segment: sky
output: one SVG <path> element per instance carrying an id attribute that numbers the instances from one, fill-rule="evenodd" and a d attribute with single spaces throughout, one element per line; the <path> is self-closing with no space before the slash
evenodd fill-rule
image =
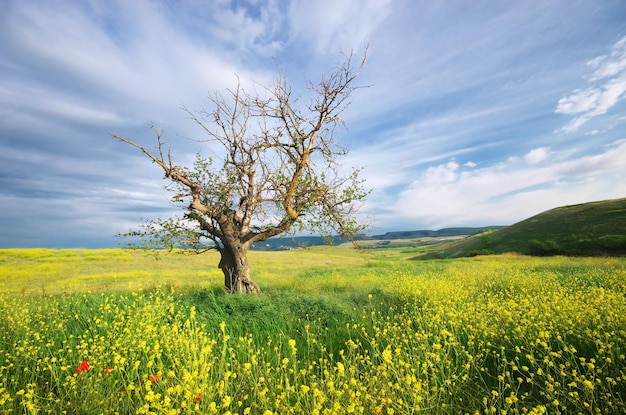
<path id="1" fill-rule="evenodd" d="M 0 247 L 103 247 L 119 245 L 116 235 L 136 228 L 142 221 L 176 215 L 160 169 L 134 148 L 110 138 L 113 132 L 153 149 L 156 141 L 149 125 L 161 127 L 177 162 L 184 164 L 192 160 L 199 144 L 187 138 L 204 138 L 180 107 L 196 110 L 209 107 L 208 95 L 241 84 L 270 83 L 280 71 L 292 80 L 299 96 L 308 97 L 298 86 L 318 79 L 342 59 L 342 50 L 360 56 L 369 44 L 367 63 L 356 82 L 360 85 L 343 117 L 347 126 L 335 138 L 350 149 L 342 165 L 363 168 L 362 175 L 372 192 L 360 210 L 359 217 L 370 225 L 369 233 L 464 226 L 510 225 L 551 208 L 592 201 L 626 197 L 626 3 L 622 0 L 528 0 L 524 1 L 400 0 L 206 0 L 54 0 L 0 0 Z"/>

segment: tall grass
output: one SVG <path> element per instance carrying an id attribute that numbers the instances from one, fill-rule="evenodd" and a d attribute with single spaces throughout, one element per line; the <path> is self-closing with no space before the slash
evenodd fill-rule
<path id="1" fill-rule="evenodd" d="M 404 261 L 412 253 L 395 250 L 366 254 L 339 248 L 322 248 L 305 251 L 258 254 L 256 278 L 265 291 L 261 296 L 232 296 L 223 292 L 218 274 L 200 283 L 187 279 L 192 267 L 187 258 L 171 257 L 153 263 L 166 265 L 145 270 L 149 280 L 133 280 L 130 273 L 139 271 L 153 260 L 118 250 L 93 262 L 90 269 L 76 252 L 56 251 L 49 256 L 62 263 L 64 254 L 74 258 L 76 289 L 68 291 L 67 279 L 46 278 L 46 290 L 21 291 L 19 283 L 4 278 L 7 289 L 0 299 L 0 413 L 105 413 L 312 414 L 585 413 L 624 414 L 626 390 L 626 260 L 614 259 L 533 258 L 510 256 L 427 262 Z M 88 275 L 110 275 L 103 263 L 115 268 L 117 261 L 127 262 L 114 272 L 128 271 L 125 283 L 101 289 Z M 36 255 L 21 257 L 15 252 L 3 261 L 37 268 L 46 262 Z"/>

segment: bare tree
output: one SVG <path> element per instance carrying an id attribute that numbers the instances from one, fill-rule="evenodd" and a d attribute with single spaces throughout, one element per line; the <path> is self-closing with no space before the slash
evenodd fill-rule
<path id="1" fill-rule="evenodd" d="M 213 110 L 196 112 L 183 108 L 194 122 L 202 128 L 211 143 L 217 143 L 219 159 L 197 156 L 192 168 L 175 165 L 169 150 L 165 151 L 161 130 L 153 127 L 158 147 L 152 152 L 131 140 L 114 134 L 113 137 L 140 150 L 162 169 L 172 184 L 167 187 L 176 193 L 172 200 L 186 212 L 179 218 L 144 222 L 140 231 L 129 232 L 126 236 L 140 237 L 140 247 L 190 247 L 195 253 L 217 248 L 221 255 L 219 266 L 224 273 L 226 290 L 233 293 L 257 293 L 261 290 L 251 278 L 247 254 L 251 245 L 277 235 L 306 229 L 328 236 L 334 233 L 346 236 L 354 236 L 365 228 L 356 221 L 354 213 L 369 192 L 365 190 L 357 168 L 342 176 L 339 159 L 347 153 L 334 139 L 335 128 L 344 124 L 340 116 L 350 103 L 349 98 L 357 88 L 353 84 L 365 62 L 366 52 L 358 65 L 354 65 L 352 54 L 344 55 L 345 59 L 317 84 L 309 82 L 307 89 L 311 96 L 310 101 L 303 105 L 293 96 L 291 83 L 281 73 L 273 84 L 262 86 L 261 93 L 248 94 L 240 83 L 225 95 L 216 92 L 210 96 Z"/>

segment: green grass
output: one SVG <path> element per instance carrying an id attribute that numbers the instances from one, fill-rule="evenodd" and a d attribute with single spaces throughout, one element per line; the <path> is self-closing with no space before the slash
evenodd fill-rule
<path id="1" fill-rule="evenodd" d="M 393 248 L 361 252 L 337 246 L 294 251 L 252 253 L 253 276 L 263 289 L 262 296 L 242 296 L 225 294 L 214 256 L 166 256 L 158 260 L 135 252 L 116 250 L 0 250 L 0 414 L 30 413 L 297 414 L 393 414 L 504 413 L 511 414 L 550 413 L 617 414 L 626 411 L 626 260 L 621 258 L 536 258 L 511 255 L 450 260 L 408 261 L 420 248 Z M 76 372 L 84 361 L 90 370 Z"/>
<path id="2" fill-rule="evenodd" d="M 216 267 L 220 259 L 216 251 L 200 255 L 182 255 L 178 253 L 163 253 L 157 257 L 138 251 L 111 249 L 87 250 L 83 249 L 63 250 L 37 249 L 0 249 L 0 293 L 23 294 L 57 294 L 65 292 L 112 291 L 141 289 L 162 284 L 172 285 L 217 286 L 223 283 L 223 273 Z M 253 277 L 262 284 L 266 277 L 272 278 L 277 285 L 291 286 L 301 284 L 293 273 L 293 269 L 306 269 L 311 272 L 320 267 L 326 270 L 339 267 L 349 267 L 355 264 L 365 264 L 368 260 L 357 252 L 349 249 L 337 251 L 327 247 L 320 247 L 313 250 L 302 250 L 295 256 L 289 252 L 250 252 L 249 257 L 253 265 Z"/>
<path id="3" fill-rule="evenodd" d="M 445 258 L 511 252 L 536 255 L 548 255 L 597 256 L 626 255 L 626 198 L 561 207 L 550 210 L 497 231 L 487 231 L 460 241 L 437 246 L 422 258 Z"/>

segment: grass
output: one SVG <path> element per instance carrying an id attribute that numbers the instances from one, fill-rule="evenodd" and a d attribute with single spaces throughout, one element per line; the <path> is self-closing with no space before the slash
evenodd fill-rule
<path id="1" fill-rule="evenodd" d="M 420 249 L 402 248 L 361 252 L 337 246 L 294 251 L 252 253 L 253 275 L 265 292 L 259 296 L 236 296 L 225 294 L 214 256 L 194 257 L 168 256 L 158 260 L 133 252 L 117 250 L 0 250 L 0 414 L 26 413 L 303 414 L 436 414 L 625 413 L 626 404 L 626 260 L 619 258 L 538 258 L 510 255 L 452 260 L 406 261 Z"/>
<path id="2" fill-rule="evenodd" d="M 162 254 L 157 257 L 134 251 L 115 249 L 90 250 L 86 249 L 64 250 L 36 249 L 0 249 L 0 293 L 20 294 L 59 294 L 64 292 L 89 291 L 112 291 L 140 289 L 161 284 L 173 285 L 212 286 L 223 284 L 223 275 L 217 267 L 220 258 L 215 251 L 200 255 Z M 295 256 L 288 251 L 280 252 L 250 252 L 249 257 L 254 267 L 252 276 L 262 284 L 265 278 L 273 278 L 275 283 L 287 287 L 299 283 L 292 269 L 307 269 L 310 273 L 321 267 L 326 270 L 338 267 L 349 267 L 366 261 L 359 253 L 349 249 L 337 251 L 327 247 L 321 247 L 314 250 L 302 250 Z M 283 276 L 282 281 L 275 276 Z"/>

